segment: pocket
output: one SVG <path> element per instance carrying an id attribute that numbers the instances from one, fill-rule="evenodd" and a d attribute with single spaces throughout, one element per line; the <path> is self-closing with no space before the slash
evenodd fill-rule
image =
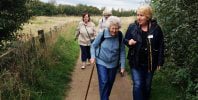
<path id="1" fill-rule="evenodd" d="M 158 57 L 158 55 L 159 51 L 157 49 L 153 49 L 153 57 L 154 61 L 157 61 Z"/>
<path id="2" fill-rule="evenodd" d="M 158 50 L 157 49 L 153 49 L 153 53 L 154 55 L 158 55 Z"/>

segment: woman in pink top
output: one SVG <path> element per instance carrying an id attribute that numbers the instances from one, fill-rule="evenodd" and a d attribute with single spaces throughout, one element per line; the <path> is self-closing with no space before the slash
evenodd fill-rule
<path id="1" fill-rule="evenodd" d="M 76 30 L 76 39 L 78 39 L 78 42 L 80 46 L 81 50 L 81 58 L 82 64 L 81 68 L 84 69 L 85 69 L 86 65 L 86 61 L 88 60 L 89 62 L 90 56 L 90 47 L 91 43 L 95 38 L 96 34 L 95 25 L 92 21 L 91 23 L 90 16 L 88 13 L 84 13 L 82 16 L 82 20 L 81 23 L 80 21 Z"/>

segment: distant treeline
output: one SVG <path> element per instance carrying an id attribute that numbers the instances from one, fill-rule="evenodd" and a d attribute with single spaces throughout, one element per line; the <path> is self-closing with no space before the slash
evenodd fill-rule
<path id="1" fill-rule="evenodd" d="M 32 1 L 32 3 L 30 5 L 30 10 L 32 15 L 37 16 L 41 16 L 45 15 L 46 16 L 63 15 L 69 15 L 80 16 L 85 12 L 87 12 L 91 14 L 92 15 L 102 15 L 102 11 L 106 8 L 104 6 L 101 10 L 96 7 L 90 6 L 79 4 L 75 6 L 69 5 L 57 5 L 54 3 L 45 3 L 38 0 L 34 0 L 36 1 Z M 112 9 L 112 11 L 113 15 L 120 16 L 131 16 L 135 15 L 135 11 L 133 10 L 126 11 L 122 9 L 117 9 L 119 10 Z"/>

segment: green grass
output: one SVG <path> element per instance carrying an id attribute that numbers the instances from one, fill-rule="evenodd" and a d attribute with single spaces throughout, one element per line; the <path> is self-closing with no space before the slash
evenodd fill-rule
<path id="1" fill-rule="evenodd" d="M 46 35 L 46 48 L 40 47 L 40 44 L 36 44 L 36 49 L 31 49 L 29 43 L 24 43 L 20 45 L 24 45 L 16 49 L 16 50 L 12 56 L 9 56 L 9 63 L 5 64 L 0 62 L 1 71 L 0 69 L 0 100 L 63 100 L 68 92 L 69 87 L 69 83 L 71 80 L 71 74 L 73 70 L 79 55 L 79 47 L 76 41 L 74 41 L 74 35 L 77 23 L 73 22 L 74 23 L 69 23 L 65 26 L 61 32 L 57 33 L 53 33 L 53 38 Z M 1 67 L 5 65 L 7 67 Z"/>
<path id="2" fill-rule="evenodd" d="M 69 88 L 69 85 L 68 85 L 71 80 L 71 72 L 73 71 L 76 61 L 77 58 L 79 54 L 79 48 L 77 44 L 74 40 L 73 35 L 70 34 L 75 32 L 74 28 L 75 26 L 76 25 L 72 25 L 72 27 L 70 23 L 70 28 L 64 32 L 59 35 L 57 40 L 53 47 L 52 48 L 50 56 L 46 59 L 43 59 L 45 63 L 49 63 L 43 65 L 50 65 L 43 68 L 45 69 L 41 71 L 39 78 L 40 78 L 38 83 L 40 83 L 35 87 L 38 88 L 36 91 L 42 91 L 42 93 L 39 97 L 39 95 L 34 99 L 39 100 L 37 99 L 44 100 L 60 100 L 64 99 L 65 95 Z"/>
<path id="3" fill-rule="evenodd" d="M 62 100 L 65 96 L 65 92 L 69 87 L 68 83 L 71 81 L 71 72 L 73 71 L 79 52 L 77 44 L 73 41 L 67 40 L 66 41 L 64 37 L 60 36 L 55 44 L 55 46 L 53 47 L 51 59 L 47 61 L 45 60 L 43 60 L 50 63 L 50 65 L 48 67 L 44 67 L 44 70 L 41 71 L 39 78 L 39 84 L 35 87 L 39 89 L 36 91 L 41 91 L 44 92 L 40 95 L 42 96 L 38 96 L 34 99 L 39 100 L 37 99 L 44 100 Z"/>

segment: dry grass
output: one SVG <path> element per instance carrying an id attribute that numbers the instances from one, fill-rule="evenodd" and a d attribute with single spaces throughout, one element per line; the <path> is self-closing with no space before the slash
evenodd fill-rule
<path id="1" fill-rule="evenodd" d="M 122 28 L 121 29 L 124 34 L 127 29 L 129 25 L 130 24 L 134 22 L 135 18 L 136 17 L 133 16 L 129 17 L 121 17 L 122 24 Z"/>
<path id="2" fill-rule="evenodd" d="M 36 17 L 32 17 L 29 21 L 29 23 L 24 24 L 23 29 L 23 30 L 18 33 L 31 34 L 33 35 L 31 36 L 36 36 L 38 35 L 37 31 L 41 29 L 42 29 L 46 32 L 49 32 L 51 27 L 51 29 L 54 29 L 55 26 L 59 27 L 64 25 L 65 24 L 69 22 L 76 22 L 81 21 L 82 18 L 81 17 L 71 16 L 55 17 L 39 16 Z M 124 32 L 125 32 L 129 24 L 133 22 L 134 21 L 134 17 L 121 17 L 122 22 L 122 26 L 121 30 Z M 94 22 L 98 22 L 101 17 L 102 16 L 91 16 L 91 17 Z"/>
<path id="3" fill-rule="evenodd" d="M 59 27 L 64 25 L 65 24 L 69 22 L 75 21 L 79 21 L 80 19 L 81 18 L 72 16 L 56 17 L 52 17 L 42 16 L 38 16 L 36 17 L 32 17 L 29 21 L 29 23 L 24 24 L 23 29 L 23 30 L 18 33 L 33 34 L 31 35 L 36 36 L 38 35 L 37 31 L 41 29 L 42 29 L 46 32 L 49 32 L 51 27 L 51 29 L 54 29 L 55 26 Z"/>

